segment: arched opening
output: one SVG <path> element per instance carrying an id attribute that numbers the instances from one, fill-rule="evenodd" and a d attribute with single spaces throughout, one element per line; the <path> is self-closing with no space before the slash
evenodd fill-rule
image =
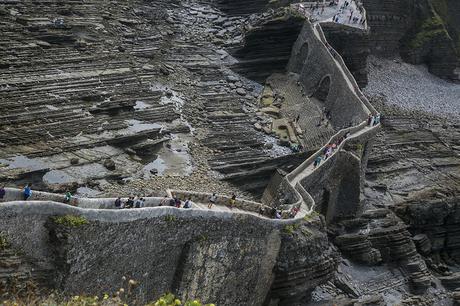
<path id="1" fill-rule="evenodd" d="M 296 53 L 297 60 L 296 58 L 295 63 L 296 63 L 295 67 L 292 67 L 292 71 L 295 73 L 299 73 L 302 71 L 302 67 L 303 67 L 308 57 L 309 51 L 308 43 L 306 42 L 301 46 L 300 50 Z"/>
<path id="2" fill-rule="evenodd" d="M 330 76 L 325 76 L 321 81 L 315 92 L 314 92 L 312 96 L 322 102 L 325 102 L 329 93 L 330 89 L 330 85 L 331 81 Z"/>
<path id="3" fill-rule="evenodd" d="M 320 208 L 320 212 L 326 219 L 329 209 L 330 192 L 326 189 L 324 187 L 323 191 L 321 204 Z"/>

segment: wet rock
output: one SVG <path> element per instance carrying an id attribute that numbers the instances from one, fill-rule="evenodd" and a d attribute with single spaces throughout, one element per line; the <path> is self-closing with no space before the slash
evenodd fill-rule
<path id="1" fill-rule="evenodd" d="M 155 67 L 153 65 L 147 64 L 143 66 L 142 65 L 142 69 L 149 71 L 154 71 L 155 69 Z"/>
<path id="2" fill-rule="evenodd" d="M 107 169 L 112 171 L 116 169 L 116 166 L 114 161 L 110 159 L 106 159 L 103 164 L 106 169 L 107 167 Z"/>
<path id="3" fill-rule="evenodd" d="M 246 95 L 246 91 L 242 88 L 237 88 L 236 91 L 236 93 L 242 96 L 245 96 Z"/>
<path id="4" fill-rule="evenodd" d="M 157 170 L 159 169 L 154 168 L 153 167 L 150 171 L 151 174 L 156 175 L 157 175 L 159 171 Z"/>
<path id="5" fill-rule="evenodd" d="M 239 78 L 233 75 L 228 75 L 226 78 L 228 82 L 233 83 L 237 82 L 238 80 L 239 82 Z"/>
<path id="6" fill-rule="evenodd" d="M 460 306 L 460 290 L 456 290 L 452 295 L 453 305 L 454 306 Z"/>
<path id="7" fill-rule="evenodd" d="M 170 71 L 164 67 L 160 67 L 160 73 L 164 75 L 169 75 L 170 73 Z"/>
<path id="8" fill-rule="evenodd" d="M 431 243 L 427 236 L 424 234 L 419 234 L 415 236 L 414 235 L 413 239 L 418 251 L 423 255 L 427 255 L 431 253 Z"/>
<path id="9" fill-rule="evenodd" d="M 445 276 L 439 277 L 444 287 L 445 287 L 450 290 L 455 290 L 459 288 L 460 288 L 460 272 L 456 272 L 449 276 Z"/>

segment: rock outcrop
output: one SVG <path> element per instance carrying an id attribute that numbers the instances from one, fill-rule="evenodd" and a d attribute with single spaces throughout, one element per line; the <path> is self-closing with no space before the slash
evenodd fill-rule
<path id="1" fill-rule="evenodd" d="M 294 14 L 289 10 L 280 10 L 269 16 L 262 15 L 260 19 L 252 22 L 245 33 L 243 46 L 232 54 L 238 59 L 238 63 L 234 64 L 232 69 L 249 78 L 259 82 L 263 82 L 272 74 L 276 72 L 285 72 L 291 53 L 292 47 L 298 36 L 304 22 L 304 18 Z"/>
<path id="2" fill-rule="evenodd" d="M 459 74 L 455 71 L 459 64 L 459 55 L 456 49 L 457 42 L 449 35 L 448 28 L 452 28 L 447 20 L 443 20 L 438 14 L 433 6 L 432 2 L 438 4 L 444 1 L 433 1 L 429 0 L 417 1 L 409 0 L 399 1 L 365 0 L 363 2 L 368 14 L 368 20 L 371 30 L 370 43 L 375 53 L 379 55 L 390 56 L 401 54 L 406 61 L 415 64 L 426 63 L 433 74 L 446 79 L 459 79 Z M 459 18 L 455 9 L 449 13 L 451 21 Z M 448 18 L 446 11 L 443 18 Z"/>
<path id="3" fill-rule="evenodd" d="M 368 81 L 367 76 L 368 73 L 367 68 L 367 58 L 370 53 L 369 38 L 369 32 L 351 27 L 343 26 L 336 23 L 323 23 L 322 27 L 327 40 L 330 44 L 342 57 L 345 63 L 360 87 L 362 88 L 366 86 Z"/>
<path id="4" fill-rule="evenodd" d="M 63 291 L 67 294 L 99 294 L 103 292 L 114 292 L 124 285 L 123 278 L 134 280 L 137 285 L 130 288 L 132 297 L 139 302 L 151 300 L 167 292 L 173 292 L 185 299 L 198 298 L 203 301 L 211 301 L 219 305 L 262 305 L 265 300 L 280 306 L 304 300 L 316 286 L 325 282 L 334 276 L 338 253 L 328 241 L 323 220 L 315 216 L 290 222 L 268 219 L 246 214 L 235 214 L 228 212 L 188 210 L 164 207 L 129 210 L 90 210 L 44 201 L 13 203 L 0 206 L 0 230 L 9 247 L 0 249 L 0 282 L 9 282 L 16 277 L 20 281 L 47 276 L 49 287 Z M 29 265 L 22 257 L 34 261 L 35 265 Z M 11 250 L 23 254 L 20 259 Z"/>
<path id="5" fill-rule="evenodd" d="M 296 226 L 288 226 L 284 228 L 283 232 L 281 248 L 277 263 L 274 268 L 274 280 L 267 300 L 278 305 L 301 305 L 301 302 L 309 300 L 311 292 L 320 284 L 324 283 L 333 277 L 338 263 L 338 254 L 335 248 L 328 243 L 325 227 L 324 220 L 318 218 L 317 220 L 306 222 Z"/>

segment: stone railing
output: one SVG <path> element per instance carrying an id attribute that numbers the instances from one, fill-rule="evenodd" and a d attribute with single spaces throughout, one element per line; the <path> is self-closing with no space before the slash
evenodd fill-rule
<path id="1" fill-rule="evenodd" d="M 203 203 L 204 204 L 209 203 L 209 199 L 212 195 L 212 193 L 199 192 L 179 190 L 169 190 L 168 188 L 167 193 L 169 197 L 177 196 L 180 199 L 185 200 L 191 198 L 193 202 Z M 272 209 L 272 207 L 253 201 L 246 200 L 237 198 L 233 207 L 239 209 L 251 212 L 258 213 L 262 211 L 266 212 L 270 212 Z M 222 195 L 217 195 L 216 205 L 228 206 L 231 199 L 231 197 Z M 266 216 L 271 216 L 268 214 L 263 214 Z"/>
<path id="2" fill-rule="evenodd" d="M 114 205 L 116 198 L 82 198 L 73 196 L 69 202 L 65 203 L 65 195 L 38 191 L 34 190 L 31 197 L 25 202 L 23 198 L 23 190 L 14 188 L 5 188 L 6 194 L 3 200 L 3 204 L 12 203 L 22 204 L 29 203 L 39 204 L 40 203 L 53 203 L 76 207 L 83 209 L 112 210 L 116 208 Z M 289 220 L 293 221 L 306 215 L 305 211 L 298 213 L 293 219 L 273 219 L 271 212 L 273 208 L 264 204 L 252 201 L 237 198 L 233 207 L 240 210 L 231 212 L 227 211 L 219 211 L 218 209 L 200 210 L 205 216 L 209 212 L 219 212 L 229 214 L 233 213 L 242 214 L 246 212 L 254 214 L 258 217 L 266 219 L 272 219 L 278 221 L 288 222 Z M 166 207 L 176 211 L 187 211 L 189 210 L 167 206 L 173 194 L 182 200 L 191 197 L 193 202 L 197 203 L 201 203 L 205 205 L 209 202 L 210 193 L 176 190 L 166 190 L 168 197 L 144 197 L 145 200 L 143 208 L 153 208 L 151 207 L 162 208 Z M 216 206 L 229 206 L 230 197 L 222 195 L 217 195 Z M 123 203 L 128 199 L 124 197 L 121 199 Z M 300 206 L 300 200 L 295 203 Z M 138 210 L 136 209 L 130 209 L 129 211 Z M 289 213 L 285 210 L 284 215 Z M 164 206 L 160 206 L 163 202 Z"/>
<path id="3" fill-rule="evenodd" d="M 71 200 L 67 203 L 65 203 L 65 195 L 38 191 L 33 190 L 31 197 L 26 201 L 48 201 L 53 202 L 64 203 L 73 206 L 90 209 L 113 209 L 116 207 L 114 205 L 116 198 L 83 198 L 72 196 Z M 6 194 L 4 198 L 4 202 L 12 202 L 23 201 L 23 194 L 22 190 L 13 188 L 5 188 Z M 163 198 L 159 197 L 145 197 L 144 207 L 155 207 L 160 205 Z M 122 202 L 126 202 L 127 198 L 121 198 Z"/>
<path id="4" fill-rule="evenodd" d="M 370 127 L 367 125 L 367 121 L 363 121 L 358 125 L 342 129 L 332 136 L 326 144 L 315 153 L 308 158 L 300 165 L 286 176 L 286 180 L 302 200 L 302 205 L 308 206 L 308 211 L 311 212 L 314 208 L 315 202 L 311 195 L 309 194 L 301 184 L 302 180 L 310 175 L 322 166 L 324 165 L 324 162 L 309 172 L 305 172 L 307 168 L 313 164 L 315 159 L 319 156 L 322 156 L 327 145 L 331 143 L 337 143 L 338 139 L 348 134 L 350 135 L 342 141 L 336 148 L 333 154 L 343 148 L 343 147 L 347 141 L 375 129 L 379 128 L 380 124 Z M 377 115 L 377 112 L 364 95 L 360 89 L 340 54 L 333 49 L 327 42 L 326 38 L 320 24 L 315 24 L 313 29 L 316 36 L 323 44 L 323 45 L 329 52 L 333 61 L 339 65 L 344 74 L 344 78 L 348 79 L 351 85 L 349 89 L 357 96 L 370 115 Z M 326 162 L 335 159 L 332 155 Z M 296 203 L 291 204 L 292 206 L 300 204 Z M 368 129 L 368 131 L 363 131 L 364 129 Z"/>
<path id="5" fill-rule="evenodd" d="M 338 139 L 349 133 L 349 137 L 343 140 L 337 147 L 334 153 L 338 152 L 348 140 L 357 137 L 360 131 L 367 128 L 369 131 L 380 126 L 368 127 L 365 121 L 357 125 L 342 129 L 332 136 L 326 144 L 285 177 L 282 183 L 285 187 L 290 189 L 292 203 L 286 203 L 280 206 L 286 213 L 293 207 L 297 207 L 300 209 L 298 214 L 292 219 L 273 219 L 273 221 L 286 223 L 295 222 L 307 214 L 311 213 L 315 205 L 315 201 L 312 197 L 301 184 L 301 181 L 323 165 L 320 165 L 308 173 L 304 171 L 312 164 L 317 157 L 322 155 L 327 144 L 337 142 Z M 350 89 L 359 99 L 368 113 L 373 115 L 377 114 L 376 110 L 368 101 L 359 88 L 355 80 L 345 64 L 342 58 L 333 48 L 328 45 L 320 24 L 315 24 L 313 29 L 316 37 L 323 43 L 323 47 L 327 49 L 332 61 L 341 67 L 341 71 L 343 71 L 343 77 L 349 81 Z M 257 217 L 267 219 L 271 217 L 268 213 L 260 214 L 260 212 L 270 212 L 272 207 L 257 202 L 239 199 L 236 199 L 234 207 L 240 210 L 231 212 L 215 210 L 199 210 L 200 214 L 215 216 L 221 214 L 225 215 L 234 214 L 256 213 Z M 26 202 L 23 201 L 21 190 L 17 189 L 8 188 L 4 201 L 8 202 L 29 203 L 45 202 L 52 203 L 64 203 L 64 195 L 35 191 L 30 199 Z M 92 199 L 73 197 L 69 204 L 80 208 L 93 209 L 114 209 L 115 198 L 96 198 Z M 174 190 L 167 190 L 168 196 L 167 201 L 174 194 L 182 199 L 192 197 L 194 202 L 204 203 L 208 203 L 211 193 L 203 193 L 190 191 Z M 160 197 L 145 197 L 145 207 L 157 207 L 165 199 Z M 177 211 L 180 214 L 198 210 L 186 210 L 173 207 L 160 207 L 156 209 Z M 230 197 L 219 195 L 216 205 L 228 205 Z M 126 202 L 126 197 L 121 200 Z M 332 156 L 327 160 L 332 160 Z"/>
<path id="6" fill-rule="evenodd" d="M 358 84 L 349 70 L 340 54 L 334 49 L 329 44 L 328 50 L 331 54 L 333 58 L 341 67 L 346 76 L 351 83 L 353 87 L 352 89 L 353 91 L 370 112 L 372 114 L 376 116 L 377 112 L 359 88 Z M 324 33 L 320 24 L 314 25 L 319 38 L 325 46 L 327 43 Z"/>
<path id="7" fill-rule="evenodd" d="M 327 143 L 315 153 L 312 155 L 295 169 L 287 175 L 288 181 L 293 181 L 295 177 L 302 173 L 308 166 L 312 164 L 317 157 L 323 155 L 323 152 L 328 144 L 336 142 L 339 138 L 343 137 L 348 133 L 352 134 L 359 130 L 360 130 L 366 126 L 366 122 L 362 122 L 362 123 L 358 125 L 353 127 L 347 128 L 341 130 L 331 137 Z M 337 150 L 342 147 L 343 143 L 347 140 L 345 140 L 337 147 L 336 151 Z"/>

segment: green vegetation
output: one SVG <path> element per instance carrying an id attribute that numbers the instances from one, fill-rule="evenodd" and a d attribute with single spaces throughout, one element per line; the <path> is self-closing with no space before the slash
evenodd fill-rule
<path id="1" fill-rule="evenodd" d="M 6 238 L 2 235 L 0 233 L 0 250 L 2 250 L 8 248 L 9 248 L 10 245 Z"/>
<path id="2" fill-rule="evenodd" d="M 199 242 L 204 242 L 208 241 L 209 237 L 205 234 L 202 234 L 198 236 L 197 239 Z"/>
<path id="3" fill-rule="evenodd" d="M 111 297 L 107 294 L 105 294 L 101 297 L 97 296 L 74 296 L 69 299 L 64 299 L 55 294 L 51 294 L 44 298 L 32 297 L 29 296 L 27 299 L 15 299 L 3 301 L 1 305 L 6 306 L 24 306 L 28 305 L 53 306 L 129 306 L 128 302 L 126 302 L 118 295 Z M 164 295 L 156 301 L 144 305 L 147 306 L 215 306 L 215 304 L 203 304 L 198 300 L 187 301 L 183 303 L 180 299 L 177 299 L 173 294 L 169 293 Z"/>
<path id="4" fill-rule="evenodd" d="M 460 56 L 460 29 L 454 25 L 455 23 L 455 14 L 450 11 L 448 4 L 446 0 L 431 0 L 433 7 L 436 12 L 444 22 L 446 26 L 450 36 L 455 40 L 457 54 Z"/>
<path id="5" fill-rule="evenodd" d="M 184 304 L 172 294 L 168 292 L 168 294 L 163 295 L 159 300 L 154 303 L 152 303 L 145 306 L 176 306 L 180 305 L 187 306 L 215 306 L 215 304 L 202 304 L 199 300 L 187 301 Z"/>
<path id="6" fill-rule="evenodd" d="M 69 227 L 77 227 L 88 224 L 89 223 L 86 218 L 82 217 L 83 216 L 69 215 L 66 215 L 62 216 L 57 216 L 52 218 L 53 222 L 57 224 L 62 225 Z"/>
<path id="7" fill-rule="evenodd" d="M 311 214 L 307 214 L 303 219 L 305 221 L 310 221 L 316 218 L 320 215 L 318 212 L 314 211 L 313 210 Z"/>
<path id="8" fill-rule="evenodd" d="M 361 156 L 363 152 L 364 146 L 361 144 L 357 144 L 356 149 L 356 150 L 358 154 L 359 155 Z"/>
<path id="9" fill-rule="evenodd" d="M 303 227 L 305 228 L 301 228 L 303 229 L 301 230 L 304 235 L 308 237 L 312 235 L 312 231 L 311 233 L 307 228 Z"/>
<path id="10" fill-rule="evenodd" d="M 414 38 L 409 41 L 408 46 L 412 49 L 417 49 L 422 47 L 429 42 L 434 38 L 441 36 L 447 36 L 449 35 L 446 30 L 443 22 L 439 15 L 436 14 L 432 17 L 424 20 L 424 21 L 416 34 Z"/>
<path id="11" fill-rule="evenodd" d="M 448 18 L 448 6 L 446 0 L 431 0 L 432 3 L 434 8 L 443 20 L 447 20 Z"/>
<path id="12" fill-rule="evenodd" d="M 298 223 L 294 223 L 296 224 L 290 224 L 285 226 L 283 229 L 284 232 L 291 235 L 295 232 L 300 228 L 300 224 Z"/>
<path id="13" fill-rule="evenodd" d="M 164 218 L 165 221 L 168 222 L 172 222 L 176 221 L 176 216 L 172 215 L 166 215 Z"/>

